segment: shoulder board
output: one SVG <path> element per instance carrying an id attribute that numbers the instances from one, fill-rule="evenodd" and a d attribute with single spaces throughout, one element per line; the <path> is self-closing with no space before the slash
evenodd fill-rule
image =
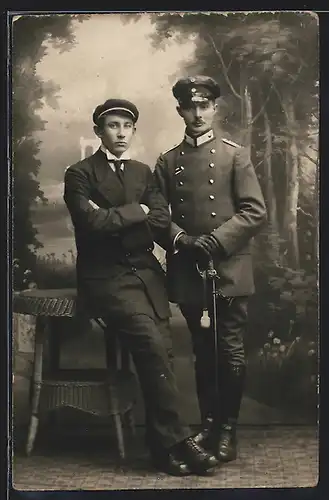
<path id="1" fill-rule="evenodd" d="M 181 144 L 175 144 L 175 145 L 168 149 L 162 152 L 161 155 L 164 155 L 169 152 L 173 150 L 179 146 Z"/>
<path id="2" fill-rule="evenodd" d="M 230 140 L 226 138 L 222 138 L 222 141 L 232 146 L 237 148 L 241 148 L 242 146 L 238 144 L 233 141 Z"/>
<path id="3" fill-rule="evenodd" d="M 64 173 L 72 166 L 70 165 L 66 167 L 64 171 Z"/>

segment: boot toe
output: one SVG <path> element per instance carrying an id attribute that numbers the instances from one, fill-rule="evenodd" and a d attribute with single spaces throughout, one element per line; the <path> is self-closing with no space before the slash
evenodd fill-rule
<path id="1" fill-rule="evenodd" d="M 182 457 L 183 459 L 188 465 L 191 471 L 198 474 L 202 474 L 208 472 L 216 467 L 219 463 L 217 459 L 213 454 L 208 452 L 201 446 L 194 441 L 191 437 L 190 439 L 186 441 Z"/>
<path id="2" fill-rule="evenodd" d="M 170 453 L 165 457 L 160 458 L 162 459 L 157 458 L 153 458 L 153 463 L 156 469 L 162 472 L 164 472 L 170 475 L 175 476 L 181 477 L 190 475 L 191 471 L 188 465 L 184 461 Z"/>
<path id="3" fill-rule="evenodd" d="M 228 448 L 222 448 L 219 450 L 218 457 L 221 463 L 222 462 L 229 462 L 237 459 L 237 452 L 235 448 L 230 449 Z"/>

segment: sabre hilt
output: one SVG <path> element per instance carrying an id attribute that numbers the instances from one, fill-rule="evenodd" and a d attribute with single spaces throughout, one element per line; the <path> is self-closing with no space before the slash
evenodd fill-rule
<path id="1" fill-rule="evenodd" d="M 207 281 L 212 279 L 213 283 L 213 294 L 216 298 L 220 298 L 226 301 L 230 307 L 235 297 L 229 297 L 223 294 L 220 290 L 216 288 L 214 281 L 217 280 L 219 282 L 220 278 L 215 268 L 214 263 L 212 259 L 210 259 L 208 264 L 208 268 L 204 270 L 200 270 L 197 262 L 196 266 L 198 271 L 202 279 L 203 285 L 203 312 L 202 316 L 200 320 L 200 326 L 203 328 L 209 328 L 211 324 L 211 321 L 208 310 L 208 304 Z"/>

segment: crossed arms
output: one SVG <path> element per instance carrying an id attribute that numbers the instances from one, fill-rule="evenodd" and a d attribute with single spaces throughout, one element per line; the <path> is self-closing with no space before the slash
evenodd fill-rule
<path id="1" fill-rule="evenodd" d="M 108 208 L 101 208 L 91 200 L 91 184 L 87 173 L 83 168 L 76 166 L 72 166 L 67 169 L 65 173 L 64 186 L 64 199 L 72 218 L 73 223 L 76 229 L 86 233 L 94 233 L 105 232 L 114 236 L 119 236 L 128 232 L 130 228 L 137 225 L 142 226 L 150 232 L 154 240 L 157 236 L 157 233 L 167 228 L 170 222 L 170 215 L 168 205 L 159 190 L 155 185 L 152 173 L 150 169 L 146 170 L 145 181 L 145 189 L 140 202 L 134 202 Z"/>

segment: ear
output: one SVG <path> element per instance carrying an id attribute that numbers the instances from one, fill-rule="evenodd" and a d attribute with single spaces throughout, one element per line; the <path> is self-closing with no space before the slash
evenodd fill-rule
<path id="1" fill-rule="evenodd" d="M 99 129 L 101 128 L 95 125 L 93 128 L 95 134 L 100 138 L 102 137 L 102 129 Z"/>

